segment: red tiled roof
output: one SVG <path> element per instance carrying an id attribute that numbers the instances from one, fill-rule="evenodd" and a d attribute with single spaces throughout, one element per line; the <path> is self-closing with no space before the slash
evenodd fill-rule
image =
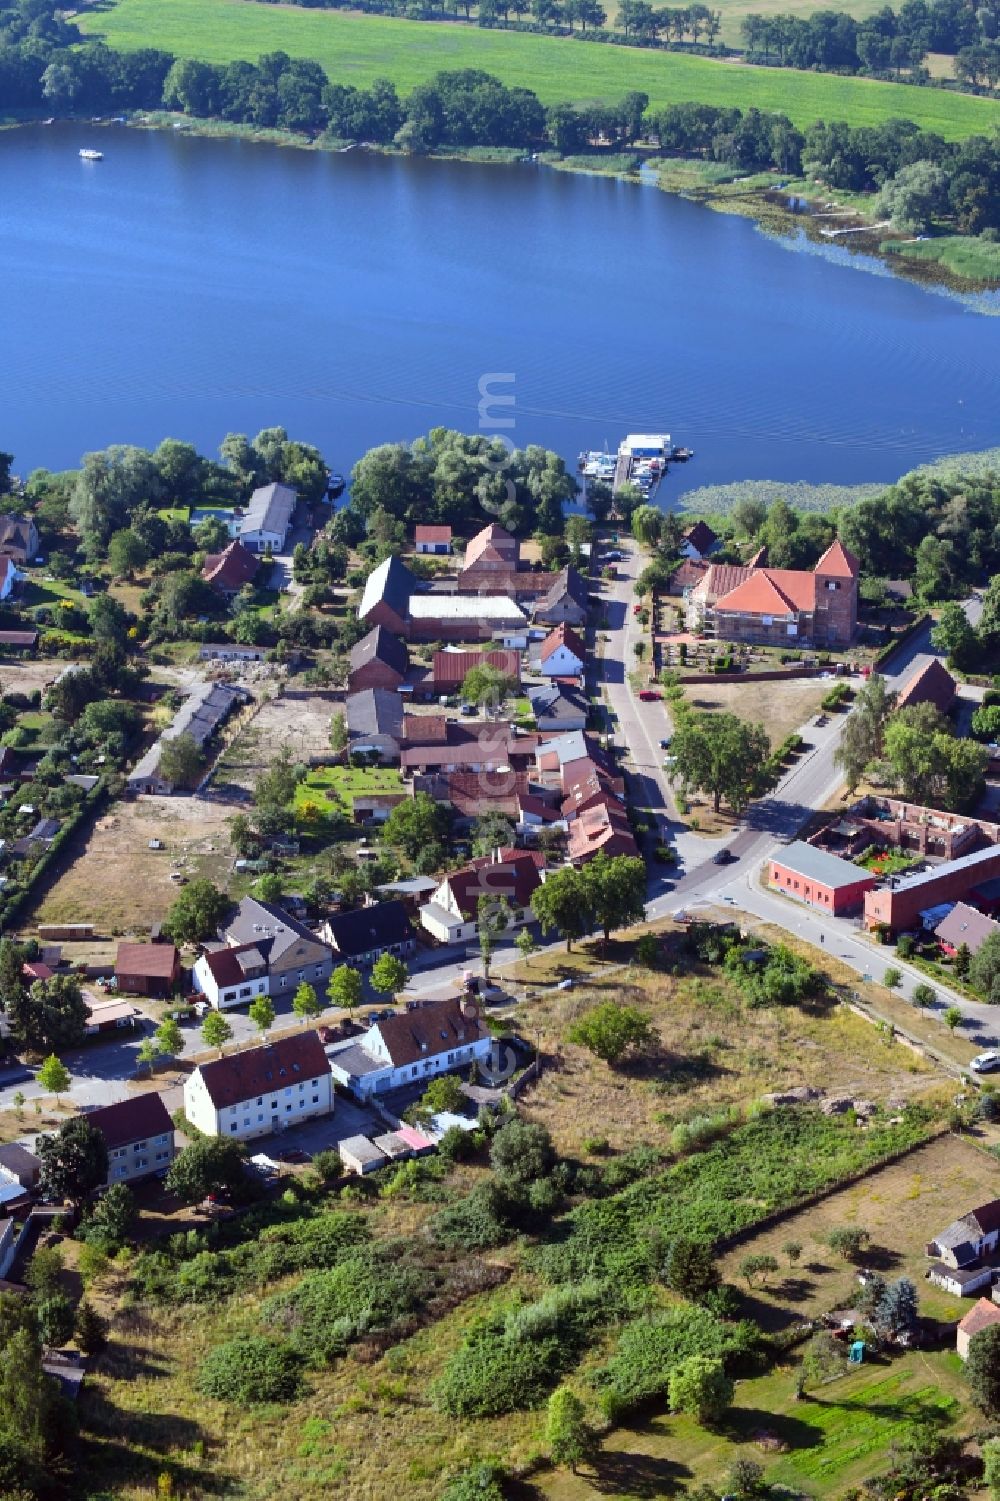
<path id="1" fill-rule="evenodd" d="M 985 1329 L 1000 1322 L 1000 1306 L 982 1296 L 975 1305 L 962 1319 L 958 1325 L 958 1329 L 971 1337 Z"/>
<path id="2" fill-rule="evenodd" d="M 914 674 L 903 687 L 897 699 L 896 708 L 928 702 L 943 713 L 950 708 L 956 693 L 956 681 L 940 660 L 934 657 Z"/>
<path id="3" fill-rule="evenodd" d="M 671 587 L 683 589 L 699 582 L 704 576 L 710 565 L 699 559 L 685 559 L 673 572 L 670 579 Z"/>
<path id="4" fill-rule="evenodd" d="M 317 1032 L 310 1031 L 277 1039 L 263 1046 L 232 1054 L 200 1066 L 200 1072 L 210 1098 L 218 1110 L 256 1096 L 271 1093 L 300 1080 L 306 1081 L 329 1074 L 329 1065 Z"/>
<path id="5" fill-rule="evenodd" d="M 859 561 L 838 539 L 833 542 L 815 565 L 814 573 L 835 577 L 857 577 L 860 567 Z"/>
<path id="6" fill-rule="evenodd" d="M 608 854 L 638 856 L 638 849 L 625 810 L 608 797 L 586 809 L 570 823 L 567 852 L 571 862 L 586 859 L 604 848 Z"/>
<path id="7" fill-rule="evenodd" d="M 417 524 L 415 528 L 415 543 L 424 543 L 451 542 L 452 536 L 452 527 L 448 525 Z"/>
<path id="8" fill-rule="evenodd" d="M 236 592 L 254 578 L 258 570 L 259 560 L 239 540 L 233 540 L 222 553 L 208 556 L 203 566 L 202 576 L 212 587 Z"/>
<path id="9" fill-rule="evenodd" d="M 571 627 L 561 624 L 554 629 L 543 641 L 540 650 L 540 661 L 545 662 L 560 646 L 565 645 L 577 658 L 581 663 L 586 661 L 586 648 L 584 643 L 577 633 Z"/>
<path id="10" fill-rule="evenodd" d="M 266 966 L 266 958 L 260 944 L 251 941 L 207 952 L 204 956 L 205 962 L 217 985 L 221 989 L 242 983 L 246 980 L 246 971 L 239 962 L 239 956 L 256 951 L 260 955 L 261 963 Z"/>
<path id="11" fill-rule="evenodd" d="M 409 745 L 447 744 L 449 739 L 449 722 L 444 715 L 423 715 L 405 714 L 403 724 L 403 744 Z"/>
<path id="12" fill-rule="evenodd" d="M 458 998 L 395 1016 L 375 1024 L 394 1067 L 406 1066 L 425 1058 L 475 1043 L 487 1035 L 487 1030 L 474 1014 L 466 1015 Z"/>
<path id="13" fill-rule="evenodd" d="M 497 523 L 491 523 L 470 540 L 465 551 L 463 571 L 481 561 L 500 562 L 508 564 L 512 569 L 516 568 L 519 555 L 519 544 L 512 534 Z"/>
<path id="14" fill-rule="evenodd" d="M 475 919 L 481 897 L 505 897 L 514 907 L 528 907 L 532 895 L 541 883 L 539 859 L 532 852 L 509 850 L 501 850 L 499 863 L 489 856 L 475 860 L 446 878 L 457 906 L 467 919 Z"/>
<path id="15" fill-rule="evenodd" d="M 174 945 L 168 943 L 142 944 L 122 942 L 118 946 L 115 964 L 116 974 L 137 975 L 153 978 L 172 979 L 178 963 L 178 953 Z"/>
<path id="16" fill-rule="evenodd" d="M 101 1131 L 109 1150 L 149 1137 L 173 1133 L 173 1124 L 159 1093 L 151 1092 L 134 1096 L 121 1102 L 87 1112 L 86 1120 Z"/>
<path id="17" fill-rule="evenodd" d="M 451 803 L 460 814 L 476 817 L 481 811 L 517 813 L 519 796 L 528 786 L 528 775 L 524 772 L 511 772 L 483 771 L 479 772 L 453 772 L 442 776 L 437 798 Z"/>
<path id="18" fill-rule="evenodd" d="M 766 571 L 762 570 L 754 573 L 731 591 L 717 600 L 717 608 L 722 611 L 766 615 L 790 615 L 798 612 L 793 603 L 777 586 Z"/>
<path id="19" fill-rule="evenodd" d="M 498 649 L 484 652 L 472 651 L 439 651 L 434 653 L 431 675 L 435 685 L 460 685 L 469 671 L 481 666 L 491 666 L 519 684 L 520 680 L 520 654 L 513 649 Z"/>
<path id="20" fill-rule="evenodd" d="M 518 794 L 518 808 L 521 815 L 530 814 L 539 818 L 544 822 L 557 822 L 562 818 L 561 810 L 536 794 L 526 792 Z"/>

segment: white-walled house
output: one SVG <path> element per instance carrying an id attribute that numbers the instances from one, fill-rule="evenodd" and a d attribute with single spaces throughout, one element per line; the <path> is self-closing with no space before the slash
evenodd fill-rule
<path id="1" fill-rule="evenodd" d="M 147 1092 L 87 1113 L 86 1118 L 89 1124 L 99 1130 L 104 1139 L 108 1154 L 107 1184 L 129 1182 L 156 1175 L 161 1176 L 167 1172 L 175 1155 L 175 1136 L 173 1123 L 159 1093 Z"/>
<path id="2" fill-rule="evenodd" d="M 310 1030 L 201 1065 L 184 1081 L 184 1112 L 191 1124 L 208 1136 L 223 1136 L 242 1140 L 273 1134 L 308 1119 L 331 1114 L 334 1109 L 333 1074 L 317 1032 Z"/>
<path id="3" fill-rule="evenodd" d="M 251 553 L 262 554 L 270 549 L 272 553 L 280 553 L 284 547 L 297 501 L 297 492 L 292 488 L 279 483 L 271 483 L 253 490 L 246 511 L 239 523 L 239 540 Z"/>
<path id="4" fill-rule="evenodd" d="M 448 944 L 464 943 L 476 939 L 479 905 L 482 898 L 504 898 L 511 908 L 507 931 L 511 932 L 534 919 L 530 904 L 532 895 L 541 883 L 545 857 L 529 851 L 507 849 L 496 851 L 493 856 L 473 860 L 466 866 L 444 877 L 428 902 L 420 908 L 421 925 L 438 941 Z"/>
<path id="5" fill-rule="evenodd" d="M 195 987 L 215 1009 L 225 1009 L 250 1003 L 257 995 L 291 996 L 303 981 L 310 983 L 319 995 L 323 993 L 332 972 L 334 955 L 329 945 L 281 907 L 246 896 L 222 934 L 226 946 L 201 955 L 192 970 Z"/>
<path id="6" fill-rule="evenodd" d="M 582 675 L 586 660 L 586 649 L 582 640 L 571 627 L 560 625 L 543 640 L 539 649 L 538 668 L 543 675 L 551 677 L 578 677 Z"/>
<path id="7" fill-rule="evenodd" d="M 362 1037 L 339 1043 L 329 1049 L 329 1064 L 334 1079 L 361 1100 L 422 1081 L 436 1075 L 469 1066 L 473 1061 L 488 1058 L 492 1045 L 491 1035 L 475 1014 L 465 1012 L 462 1001 L 457 998 L 375 1022 Z"/>

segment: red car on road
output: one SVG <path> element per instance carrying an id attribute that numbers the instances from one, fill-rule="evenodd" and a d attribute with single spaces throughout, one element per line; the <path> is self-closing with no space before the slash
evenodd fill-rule
<path id="1" fill-rule="evenodd" d="M 645 702 L 661 700 L 662 695 L 659 692 L 647 689 L 639 692 L 638 696 L 640 700 Z"/>

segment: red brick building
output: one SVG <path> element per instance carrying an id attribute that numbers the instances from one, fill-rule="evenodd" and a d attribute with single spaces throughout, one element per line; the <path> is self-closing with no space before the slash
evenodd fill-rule
<path id="1" fill-rule="evenodd" d="M 688 594 L 687 627 L 721 639 L 755 644 L 827 646 L 848 645 L 856 635 L 859 562 L 839 541 L 832 543 L 812 570 L 775 569 L 758 565 L 755 560 L 744 566 L 713 564 Z"/>
<path id="2" fill-rule="evenodd" d="M 119 991 L 150 996 L 165 997 L 172 993 L 180 977 L 180 957 L 174 945 L 169 943 L 154 943 L 144 944 L 123 942 L 118 945 L 115 967 L 116 980 Z"/>
<path id="3" fill-rule="evenodd" d="M 405 680 L 409 666 L 409 655 L 405 644 L 386 627 L 378 625 L 351 649 L 349 660 L 348 691 L 352 694 L 364 689 L 379 689 L 397 690 Z"/>
<path id="4" fill-rule="evenodd" d="M 990 846 L 924 872 L 898 878 L 893 885 L 866 893 L 864 904 L 864 923 L 870 929 L 885 927 L 896 932 L 914 927 L 918 924 L 920 913 L 936 906 L 961 901 L 983 883 L 1000 876 L 1000 846 Z"/>
<path id="5" fill-rule="evenodd" d="M 771 885 L 784 894 L 833 915 L 837 915 L 859 907 L 864 897 L 876 885 L 877 877 L 862 868 L 803 841 L 794 841 L 770 861 L 769 878 Z"/>

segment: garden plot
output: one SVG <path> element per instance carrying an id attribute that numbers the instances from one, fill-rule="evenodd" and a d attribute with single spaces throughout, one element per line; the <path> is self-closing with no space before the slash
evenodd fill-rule
<path id="1" fill-rule="evenodd" d="M 220 758 L 213 779 L 215 787 L 237 787 L 252 791 L 259 777 L 283 751 L 287 751 L 293 760 L 303 762 L 330 752 L 330 728 L 332 717 L 342 706 L 342 701 L 332 694 L 318 692 L 301 696 L 277 696 L 265 700 L 241 732 L 232 742 Z"/>

